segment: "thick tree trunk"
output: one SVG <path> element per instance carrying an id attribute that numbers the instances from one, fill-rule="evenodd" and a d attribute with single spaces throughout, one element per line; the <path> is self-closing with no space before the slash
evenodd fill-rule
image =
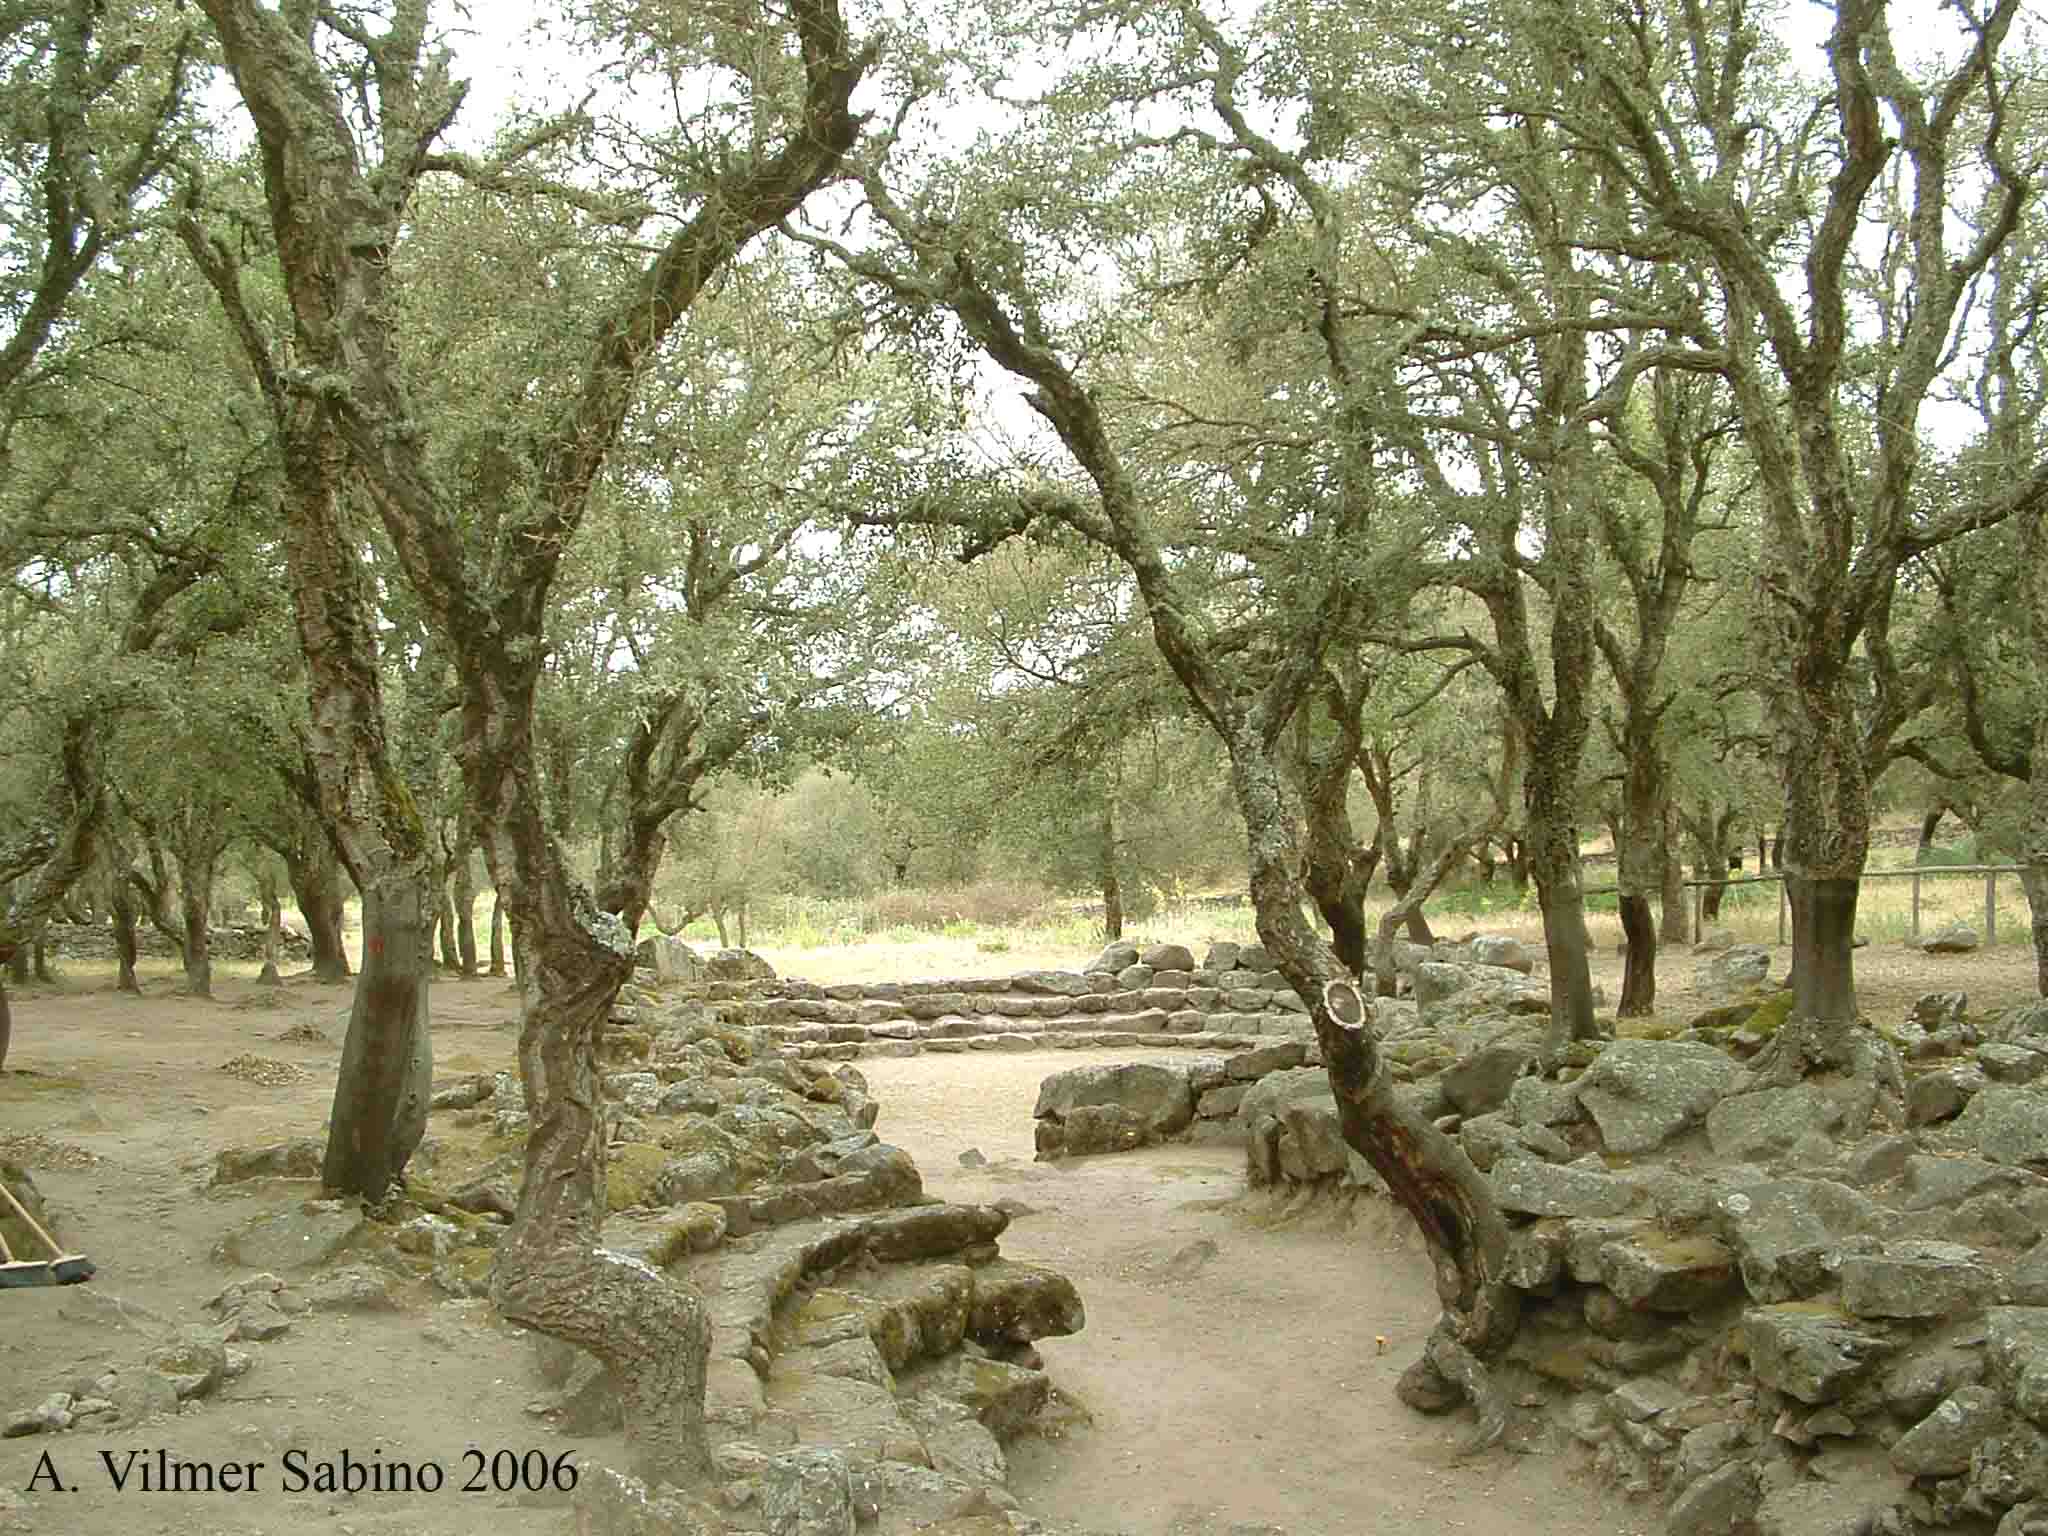
<path id="1" fill-rule="evenodd" d="M 507 974 L 503 906 L 502 899 L 494 894 L 489 934 L 489 976 L 502 979 Z"/>
<path id="2" fill-rule="evenodd" d="M 424 1133 L 431 1091 L 432 1060 L 428 1000 L 432 926 L 427 889 L 403 870 L 384 881 L 367 883 L 362 891 L 364 935 L 361 974 L 357 977 L 322 1167 L 322 1186 L 328 1191 L 379 1200 L 398 1181 Z"/>
<path id="3" fill-rule="evenodd" d="M 287 879 L 307 926 L 313 976 L 323 984 L 347 981 L 352 973 L 344 939 L 345 889 L 342 869 L 323 833 L 314 828 L 302 847 L 285 853 Z"/>
<path id="4" fill-rule="evenodd" d="M 265 926 L 264 959 L 258 982 L 278 986 L 282 981 L 279 965 L 282 947 L 282 907 L 275 875 L 267 860 L 258 877 L 259 899 Z"/>

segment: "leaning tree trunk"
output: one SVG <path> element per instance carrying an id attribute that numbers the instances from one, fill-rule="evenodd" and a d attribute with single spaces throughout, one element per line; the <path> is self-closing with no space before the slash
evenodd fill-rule
<path id="1" fill-rule="evenodd" d="M 458 944 L 455 931 L 456 925 L 455 905 L 449 893 L 448 883 L 444 877 L 438 888 L 437 928 L 439 939 L 441 969 L 453 973 L 460 973 L 461 969 Z"/>
<path id="2" fill-rule="evenodd" d="M 1443 1315 L 1420 1358 L 1403 1375 L 1399 1389 L 1403 1401 L 1423 1412 L 1441 1412 L 1469 1400 L 1480 1415 L 1479 1440 L 1495 1440 L 1505 1426 L 1505 1406 L 1485 1367 L 1511 1343 L 1519 1322 L 1519 1296 L 1506 1280 L 1508 1229 L 1492 1189 L 1458 1145 L 1397 1094 L 1388 1061 L 1380 1052 L 1374 1011 L 1301 913 L 1300 859 L 1281 773 L 1247 731 L 1231 747 L 1233 783 L 1248 833 L 1250 887 L 1260 941 L 1289 985 L 1308 1003 L 1346 1144 L 1367 1161 L 1419 1227 L 1431 1253 Z"/>
<path id="3" fill-rule="evenodd" d="M 489 934 L 489 976 L 502 979 L 507 974 L 503 907 L 502 899 L 494 894 Z"/>
<path id="4" fill-rule="evenodd" d="M 429 1026 L 428 977 L 431 966 L 432 911 L 428 887 L 407 869 L 364 884 L 362 967 L 355 986 L 323 1162 L 322 1179 L 325 1189 L 379 1198 L 397 1181 L 424 1134 L 431 1094 L 432 1050 Z"/>

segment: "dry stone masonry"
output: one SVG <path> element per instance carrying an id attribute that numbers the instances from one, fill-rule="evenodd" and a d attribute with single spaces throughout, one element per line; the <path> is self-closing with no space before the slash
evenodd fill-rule
<path id="1" fill-rule="evenodd" d="M 1768 1084 L 1747 1065 L 1785 1015 L 1788 996 L 1742 987 L 1757 961 L 1725 948 L 1702 963 L 1730 997 L 1675 1038 L 1583 1043 L 1571 1064 L 1548 1076 L 1537 1065 L 1543 1011 L 1502 976 L 1475 965 L 1426 961 L 1413 966 L 1415 1004 L 1379 1003 L 1399 1090 L 1451 1133 L 1489 1178 L 1513 1225 L 1510 1277 L 1525 1294 L 1524 1324 L 1502 1373 L 1524 1417 L 1515 1432 L 1526 1448 L 1563 1448 L 1660 1509 L 1673 1536 L 1734 1532 L 1787 1536 L 1963 1530 L 2014 1536 L 2048 1527 L 2048 1003 L 1976 1019 L 1960 993 L 1930 994 L 1903 1020 L 1873 1032 L 1872 1069 Z M 1294 1198 L 1375 1193 L 1379 1181 L 1342 1141 L 1325 1075 L 1303 1066 L 1259 1076 L 1237 1105 L 1250 1185 Z"/>

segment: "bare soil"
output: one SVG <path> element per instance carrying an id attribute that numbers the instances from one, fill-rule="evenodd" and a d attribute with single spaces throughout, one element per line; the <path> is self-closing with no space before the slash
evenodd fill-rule
<path id="1" fill-rule="evenodd" d="M 1018 1198 L 1033 1208 L 1003 1240 L 1007 1253 L 1056 1264 L 1074 1277 L 1089 1307 L 1085 1332 L 1044 1346 L 1054 1378 L 1092 1414 L 1092 1426 L 1013 1450 L 1013 1486 L 1030 1510 L 1136 1536 L 1212 1536 L 1269 1526 L 1304 1536 L 1414 1527 L 1504 1536 L 1650 1527 L 1652 1515 L 1571 1478 L 1558 1457 L 1454 1459 L 1459 1426 L 1410 1415 L 1391 1390 L 1436 1315 L 1426 1264 L 1399 1220 L 1376 1213 L 1352 1225 L 1270 1225 L 1241 1200 L 1240 1154 L 1230 1145 L 1179 1146 L 1049 1167 L 1031 1161 L 1031 1104 L 1044 1074 L 1109 1054 L 942 1055 L 861 1063 L 883 1104 L 882 1133 L 914 1154 L 933 1193 L 959 1199 Z M 29 1164 L 68 1241 L 100 1266 L 92 1286 L 0 1291 L 0 1415 L 113 1365 L 136 1362 L 167 1324 L 205 1322 L 204 1302 L 239 1272 L 214 1256 L 221 1238 L 256 1215 L 306 1198 L 306 1184 L 274 1181 L 203 1192 L 218 1150 L 320 1133 L 331 1096 L 348 991 L 299 979 L 278 990 L 224 977 L 218 1002 L 183 998 L 167 976 L 148 979 L 143 997 L 118 996 L 80 966 L 77 977 L 16 995 L 14 1055 L 0 1082 L 0 1156 Z M 0 1440 L 0 1532 L 210 1533 L 557 1532 L 566 1527 L 559 1501 L 461 1490 L 471 1449 L 617 1454 L 607 1441 L 564 1442 L 525 1411 L 540 1391 L 524 1341 L 478 1301 L 440 1300 L 419 1290 L 399 1313 L 304 1315 L 282 1339 L 248 1346 L 255 1366 L 201 1406 L 141 1428 Z M 1932 987 L 1967 987 L 1980 1013 L 2028 995 L 2032 957 L 2021 947 L 1939 960 L 1875 946 L 1857 956 L 1866 1011 L 1892 1019 Z M 513 998 L 503 981 L 446 982 L 434 987 L 437 1066 L 444 1074 L 512 1065 Z M 130 1450 L 213 1463 L 264 1461 L 253 1494 L 116 1492 L 101 1453 L 121 1465 Z M 439 1465 L 447 1479 L 440 1493 L 353 1496 L 283 1491 L 286 1453 L 310 1469 L 340 1459 Z M 220 1069 L 246 1055 L 298 1069 L 296 1080 L 260 1083 Z M 1689 957 L 1676 957 L 1662 995 L 1676 1017 L 1689 1005 Z M 999 972 L 1032 961 L 986 953 L 937 968 Z M 46 1451 L 71 1492 L 28 1488 Z M 773 957 L 816 980 L 841 980 L 807 954 Z M 979 1169 L 958 1162 L 970 1147 L 989 1160 Z"/>

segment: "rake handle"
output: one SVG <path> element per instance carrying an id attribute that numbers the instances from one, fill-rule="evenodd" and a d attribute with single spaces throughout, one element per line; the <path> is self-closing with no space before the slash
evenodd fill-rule
<path id="1" fill-rule="evenodd" d="M 0 1181 L 0 1196 L 50 1251 L 53 1257 L 65 1257 L 63 1250 L 8 1188 L 4 1181 Z M 4 1240 L 0 1240 L 0 1249 L 4 1249 Z"/>

